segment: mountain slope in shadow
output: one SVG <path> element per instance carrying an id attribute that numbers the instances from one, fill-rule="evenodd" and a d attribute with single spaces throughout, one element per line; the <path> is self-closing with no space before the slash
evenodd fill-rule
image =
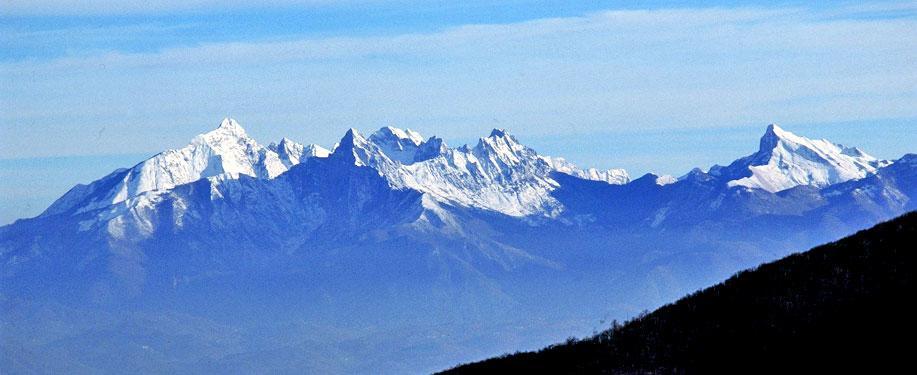
<path id="1" fill-rule="evenodd" d="M 536 352 L 517 353 L 457 367 L 443 373 L 449 374 L 508 373 L 600 373 L 621 374 L 672 373 L 855 372 L 911 367 L 917 300 L 915 281 L 917 245 L 917 212 L 913 212 L 832 243 L 739 273 L 724 282 L 693 294 L 657 310 L 583 340 L 572 339 Z"/>

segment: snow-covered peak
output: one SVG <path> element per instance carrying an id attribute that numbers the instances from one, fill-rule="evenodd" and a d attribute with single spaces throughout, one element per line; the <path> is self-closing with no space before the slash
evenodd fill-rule
<path id="1" fill-rule="evenodd" d="M 553 170 L 571 175 L 579 178 L 596 181 L 601 181 L 615 185 L 622 185 L 630 182 L 630 177 L 626 170 L 622 169 L 612 169 L 602 170 L 594 168 L 581 169 L 574 164 L 561 157 L 542 156 L 543 160 L 549 164 Z"/>
<path id="2" fill-rule="evenodd" d="M 422 135 L 409 129 L 401 129 L 390 127 L 384 127 L 365 138 L 357 129 L 350 129 L 332 151 L 332 157 L 339 160 L 344 159 L 357 165 L 373 167 L 379 169 L 381 165 L 396 163 L 403 165 L 408 165 L 427 160 L 439 156 L 449 149 L 441 138 L 433 137 L 425 141 Z"/>
<path id="3" fill-rule="evenodd" d="M 558 184 L 550 178 L 551 169 L 535 151 L 520 144 L 512 137 L 504 133 L 481 139 L 476 147 L 448 148 L 441 138 L 432 137 L 424 141 L 418 133 L 390 128 L 383 128 L 366 138 L 354 129 L 349 130 L 335 148 L 330 159 L 335 161 L 374 168 L 395 189 L 414 189 L 439 202 L 501 212 L 510 216 L 553 215 L 559 212 L 559 204 L 548 193 Z"/>
<path id="4" fill-rule="evenodd" d="M 796 135 L 785 130 L 776 124 L 769 124 L 766 129 L 760 140 L 758 153 L 765 156 L 780 145 L 781 141 L 788 142 L 795 144 L 802 144 L 807 143 L 811 140 Z"/>
<path id="5" fill-rule="evenodd" d="M 356 129 L 350 128 L 332 150 L 330 158 L 359 166 L 365 166 L 372 165 L 371 161 L 375 150 L 369 143 L 365 137 Z"/>
<path id="6" fill-rule="evenodd" d="M 243 128 L 234 119 L 226 118 L 213 130 L 197 136 L 185 147 L 166 151 L 152 157 L 127 170 L 117 171 L 102 179 L 88 186 L 79 185 L 66 194 L 46 210 L 45 214 L 54 214 L 68 211 L 79 206 L 78 213 L 119 203 L 148 191 L 171 189 L 176 186 L 193 182 L 204 178 L 215 177 L 234 179 L 242 175 L 270 179 L 286 171 L 288 168 L 275 151 L 259 145 L 255 140 L 248 136 Z"/>
<path id="7" fill-rule="evenodd" d="M 324 158 L 328 157 L 330 155 L 331 151 L 319 145 L 315 144 L 310 144 L 305 146 L 302 160 L 306 160 L 305 156 L 311 157 Z"/>
<path id="8" fill-rule="evenodd" d="M 305 146 L 286 138 L 266 147 L 259 146 L 234 119 L 224 119 L 217 128 L 194 138 L 191 143 L 180 149 L 165 151 L 129 169 L 120 170 L 88 186 L 75 188 L 50 209 L 49 213 L 67 212 L 76 206 L 82 212 L 125 202 L 146 192 L 168 190 L 180 185 L 203 179 L 222 181 L 232 180 L 244 175 L 256 178 L 271 179 L 311 157 L 325 157 L 344 168 L 348 165 L 374 168 L 393 188 L 418 190 L 439 202 L 501 212 L 510 216 L 555 215 L 564 209 L 549 193 L 559 185 L 550 174 L 556 170 L 563 170 L 580 177 L 617 184 L 624 184 L 630 179 L 623 170 L 580 169 L 562 160 L 541 156 L 534 150 L 525 146 L 504 130 L 494 130 L 474 147 L 449 148 L 441 138 L 433 137 L 425 140 L 420 134 L 411 130 L 385 127 L 366 137 L 355 129 L 348 130 L 331 152 L 316 145 Z"/>
<path id="9" fill-rule="evenodd" d="M 166 175 L 144 181 L 151 184 L 150 189 L 141 188 L 141 190 L 156 190 L 194 181 L 201 178 L 225 174 L 232 178 L 242 175 L 266 178 L 272 178 L 286 170 L 277 154 L 259 145 L 255 140 L 248 136 L 244 129 L 234 119 L 226 118 L 220 124 L 218 128 L 195 137 L 188 146 L 177 150 L 169 150 L 140 164 L 151 169 L 154 173 L 165 172 Z M 163 165 L 149 161 L 164 161 L 160 159 L 175 159 L 175 163 Z M 176 158 L 180 157 L 191 163 L 182 163 Z M 180 172 L 184 176 L 175 178 L 175 172 Z"/>
<path id="10" fill-rule="evenodd" d="M 494 160 L 499 161 L 507 165 L 516 165 L 523 159 L 534 154 L 534 151 L 522 145 L 512 136 L 502 129 L 493 129 L 489 136 L 485 138 L 480 138 L 478 143 L 475 148 L 475 153 L 479 155 L 495 158 Z"/>
<path id="11" fill-rule="evenodd" d="M 382 128 L 370 135 L 368 141 L 376 145 L 389 159 L 398 161 L 403 164 L 411 164 L 417 160 L 416 156 L 424 141 L 423 136 L 416 132 L 409 129 L 401 129 L 388 126 Z"/>
<path id="12" fill-rule="evenodd" d="M 292 145 L 303 146 L 297 142 L 293 141 L 286 137 L 282 137 L 280 142 L 277 145 L 279 146 Z"/>
<path id="13" fill-rule="evenodd" d="M 442 138 L 439 138 L 434 136 L 423 142 L 419 147 L 414 157 L 414 161 L 417 162 L 423 161 L 442 155 L 448 151 L 449 149 L 447 145 Z"/>
<path id="14" fill-rule="evenodd" d="M 234 119 L 226 117 L 221 122 L 218 128 L 228 132 L 238 132 L 245 136 L 245 131 L 238 122 Z"/>
<path id="15" fill-rule="evenodd" d="M 407 141 L 416 146 L 424 142 L 423 136 L 419 133 L 410 129 L 403 129 L 387 126 L 379 129 L 370 136 L 370 139 L 377 140 L 388 140 Z"/>
<path id="16" fill-rule="evenodd" d="M 285 137 L 278 143 L 273 143 L 267 147 L 277 154 L 284 165 L 288 168 L 305 161 L 310 158 L 315 157 L 323 158 L 329 155 L 330 151 L 316 144 L 302 145 Z"/>
<path id="17" fill-rule="evenodd" d="M 241 146 L 245 146 L 255 142 L 247 134 L 243 127 L 234 120 L 230 118 L 224 118 L 217 128 L 208 132 L 199 135 L 193 138 L 190 145 L 201 145 L 228 150 Z"/>
<path id="18" fill-rule="evenodd" d="M 822 187 L 849 180 L 863 178 L 890 162 L 877 159 L 854 147 L 846 147 L 823 139 L 817 140 L 799 136 L 783 129 L 775 124 L 770 124 L 761 139 L 758 152 L 736 161 L 727 167 L 711 169 L 711 172 L 729 178 L 728 186 L 742 186 L 775 192 L 801 185 L 808 185 L 816 187 Z"/>
<path id="19" fill-rule="evenodd" d="M 491 134 L 490 132 L 489 138 L 501 138 L 509 136 L 505 129 L 500 129 L 494 128 L 496 129 L 492 129 Z"/>

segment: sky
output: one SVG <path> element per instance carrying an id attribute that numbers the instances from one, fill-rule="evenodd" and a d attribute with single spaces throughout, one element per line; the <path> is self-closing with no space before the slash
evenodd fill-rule
<path id="1" fill-rule="evenodd" d="M 181 147 L 195 135 L 213 129 L 226 115 L 237 119 L 253 137 L 265 144 L 283 137 L 330 147 L 351 127 L 367 132 L 387 124 L 445 138 L 451 146 L 474 142 L 493 128 L 504 128 L 543 154 L 562 156 L 585 167 L 624 167 L 635 177 L 647 172 L 680 175 L 692 168 L 723 164 L 754 151 L 767 123 L 777 123 L 798 134 L 858 146 L 879 157 L 896 158 L 917 148 L 917 2 L 885 2 L 627 1 L 554 2 L 498 1 L 288 1 L 258 2 L 199 0 L 143 2 L 136 1 L 4 0 L 0 3 L 0 225 L 37 214 L 76 183 L 87 183 L 119 167 L 128 167 L 164 149 Z"/>

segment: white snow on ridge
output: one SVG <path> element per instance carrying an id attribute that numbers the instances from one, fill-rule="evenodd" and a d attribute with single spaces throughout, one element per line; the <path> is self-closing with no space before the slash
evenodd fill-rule
<path id="1" fill-rule="evenodd" d="M 662 186 L 673 184 L 677 182 L 679 180 L 675 177 L 670 175 L 661 175 L 663 176 L 658 176 L 655 181 L 657 185 Z"/>
<path id="2" fill-rule="evenodd" d="M 418 133 L 409 129 L 401 129 L 390 127 L 384 127 L 373 133 L 368 139 L 368 141 L 379 147 L 386 156 L 403 164 L 410 164 L 415 162 L 415 158 L 420 147 L 424 142 L 423 137 Z"/>
<path id="3" fill-rule="evenodd" d="M 535 151 L 520 144 L 511 136 L 500 130 L 494 130 L 489 137 L 481 138 L 475 147 L 448 148 L 441 139 L 433 137 L 425 141 L 418 133 L 408 137 L 398 136 L 411 133 L 391 128 L 382 128 L 367 139 L 351 128 L 342 140 L 330 158 L 353 158 L 353 164 L 372 167 L 396 189 L 413 189 L 426 194 L 439 202 L 500 212 L 512 216 L 526 216 L 536 214 L 553 215 L 559 212 L 560 204 L 547 193 L 558 185 L 549 175 L 552 169 Z"/>
<path id="4" fill-rule="evenodd" d="M 617 184 L 629 183 L 629 177 L 624 170 L 616 169 L 601 171 L 594 169 L 582 170 L 560 158 L 545 157 L 520 143 L 504 130 L 494 129 L 488 137 L 480 138 L 475 147 L 448 148 L 441 138 L 433 137 L 426 140 L 417 132 L 389 127 L 384 127 L 366 138 L 353 128 L 341 139 L 331 158 L 351 159 L 355 165 L 372 167 L 396 189 L 412 189 L 424 193 L 439 202 L 494 211 L 517 217 L 533 215 L 553 216 L 562 211 L 562 205 L 549 193 L 559 185 L 551 176 L 551 172 L 557 170 L 582 178 Z"/>
<path id="5" fill-rule="evenodd" d="M 745 176 L 728 181 L 728 186 L 742 186 L 762 189 L 771 192 L 777 192 L 801 185 L 807 185 L 821 188 L 832 184 L 865 177 L 892 162 L 877 159 L 854 147 L 847 147 L 824 140 L 814 140 L 796 135 L 782 129 L 775 124 L 771 124 L 762 138 L 759 151 L 754 154 L 736 161 L 728 167 L 711 168 L 711 174 L 727 173 L 727 177 L 733 174 L 742 173 L 746 175 L 750 172 L 750 176 Z"/>
<path id="6" fill-rule="evenodd" d="M 562 158 L 541 155 L 520 143 L 504 130 L 494 129 L 488 137 L 480 138 L 475 146 L 448 147 L 442 139 L 435 137 L 425 139 L 415 131 L 384 127 L 366 137 L 351 128 L 331 152 L 314 144 L 305 146 L 285 138 L 264 148 L 256 142 L 233 119 L 224 119 L 217 129 L 197 136 L 186 147 L 161 153 L 129 169 L 119 170 L 89 185 L 79 185 L 52 204 L 43 215 L 67 212 L 83 212 L 103 208 L 144 212 L 161 193 L 167 193 L 174 187 L 207 178 L 216 186 L 237 179 L 243 175 L 261 179 L 272 179 L 310 158 L 329 158 L 329 161 L 373 168 L 393 189 L 411 189 L 423 193 L 425 198 L 443 204 L 497 212 L 516 217 L 538 216 L 555 218 L 565 207 L 550 193 L 560 186 L 552 172 L 561 172 L 579 178 L 621 185 L 631 182 L 628 173 L 621 169 L 581 169 Z M 696 175 L 727 186 L 742 186 L 775 192 L 799 185 L 823 186 L 864 177 L 891 162 L 876 159 L 857 149 L 797 136 L 771 124 L 762 138 L 759 152 L 735 161 L 727 167 L 713 166 L 707 174 L 698 170 L 688 174 L 686 178 Z M 655 176 L 655 185 L 675 184 L 679 180 L 671 176 Z M 262 187 L 273 189 L 291 189 L 286 183 Z M 177 215 L 181 214 L 183 205 L 174 208 Z"/>
<path id="7" fill-rule="evenodd" d="M 300 163 L 312 157 L 324 158 L 330 155 L 330 151 L 316 144 L 304 145 L 295 142 L 285 137 L 278 143 L 271 143 L 268 147 L 268 149 L 278 154 L 281 161 L 287 168 Z"/>
<path id="8" fill-rule="evenodd" d="M 271 179 L 288 170 L 290 166 L 313 155 L 327 155 L 327 150 L 314 147 L 307 149 L 289 140 L 281 141 L 283 157 L 275 149 L 263 147 L 246 134 L 245 130 L 233 119 L 227 118 L 222 121 L 217 129 L 197 136 L 186 147 L 166 151 L 152 157 L 125 171 L 120 170 L 88 186 L 78 185 L 50 206 L 43 215 L 65 212 L 81 204 L 76 212 L 83 212 L 119 203 L 148 191 L 166 190 L 205 178 L 218 176 L 227 179 L 235 179 L 242 175 L 258 178 Z M 107 182 L 103 188 L 101 181 Z"/>
<path id="9" fill-rule="evenodd" d="M 556 171 L 564 173 L 587 180 L 602 181 L 615 185 L 622 185 L 630 182 L 630 177 L 626 170 L 622 169 L 615 169 L 601 170 L 594 168 L 582 169 L 560 157 L 543 156 L 542 158 Z"/>

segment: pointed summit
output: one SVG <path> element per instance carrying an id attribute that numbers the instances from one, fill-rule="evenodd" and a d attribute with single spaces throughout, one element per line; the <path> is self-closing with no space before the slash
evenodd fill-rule
<path id="1" fill-rule="evenodd" d="M 521 151 L 528 148 L 520 143 L 514 136 L 504 129 L 498 129 L 494 128 L 491 132 L 489 136 L 485 138 L 481 138 L 479 142 L 479 147 L 483 145 L 499 148 L 505 148 L 513 152 L 513 153 Z"/>
<path id="2" fill-rule="evenodd" d="M 424 144 L 424 139 L 422 135 L 409 129 L 402 129 L 386 126 L 373 133 L 367 140 L 374 144 L 386 156 L 390 159 L 406 165 L 418 161 L 418 153 Z"/>
<path id="3" fill-rule="evenodd" d="M 244 130 L 238 122 L 232 118 L 226 117 L 221 122 L 217 129 L 218 130 L 226 130 L 234 132 L 240 132 L 244 134 Z"/>
<path id="4" fill-rule="evenodd" d="M 766 130 L 765 135 L 771 134 L 777 136 L 782 133 L 785 133 L 785 130 L 775 123 L 772 123 L 767 126 Z"/>
<path id="5" fill-rule="evenodd" d="M 352 148 L 357 145 L 365 142 L 365 138 L 361 135 L 357 129 L 353 128 L 349 128 L 338 144 L 338 148 L 344 147 L 348 148 Z"/>
<path id="6" fill-rule="evenodd" d="M 823 139 L 817 140 L 799 136 L 783 129 L 775 124 L 770 124 L 761 138 L 759 149 L 756 153 L 735 161 L 727 167 L 711 169 L 711 173 L 721 175 L 729 179 L 728 186 L 742 186 L 775 192 L 801 185 L 807 185 L 819 188 L 836 183 L 864 177 L 887 163 L 879 160 L 855 148 L 849 148 Z"/>
<path id="7" fill-rule="evenodd" d="M 419 133 L 410 129 L 402 129 L 389 126 L 381 128 L 368 137 L 371 140 L 377 140 L 383 142 L 390 142 L 400 140 L 407 141 L 417 146 L 424 142 L 423 136 Z"/>
<path id="8" fill-rule="evenodd" d="M 204 147 L 212 149 L 214 154 L 227 156 L 232 155 L 232 159 L 244 159 L 248 157 L 244 155 L 254 150 L 263 148 L 255 140 L 248 136 L 246 132 L 238 122 L 229 117 L 223 119 L 217 129 L 201 134 L 194 138 L 191 142 L 191 146 Z M 255 175 L 252 173 L 248 173 L 242 172 L 245 174 Z"/>
<path id="9" fill-rule="evenodd" d="M 283 137 L 278 144 L 272 143 L 268 148 L 277 154 L 281 162 L 288 168 L 301 162 L 304 155 L 304 146 L 285 137 Z"/>
<path id="10" fill-rule="evenodd" d="M 503 129 L 493 129 L 489 137 L 484 138 L 480 138 L 478 143 L 474 148 L 473 152 L 481 157 L 490 158 L 497 160 L 506 165 L 517 165 L 521 160 L 536 159 L 540 159 L 535 151 L 521 144 L 511 135 Z"/>
<path id="11" fill-rule="evenodd" d="M 777 147 L 780 141 L 786 141 L 795 143 L 799 143 L 800 140 L 805 139 L 785 130 L 776 124 L 773 123 L 768 125 L 763 136 L 761 137 L 759 147 L 759 152 L 768 152 Z"/>
<path id="12" fill-rule="evenodd" d="M 275 152 L 278 156 L 281 162 L 288 168 L 306 161 L 307 159 L 315 157 L 323 158 L 327 157 L 330 153 L 327 149 L 315 144 L 304 145 L 285 137 L 284 137 L 277 143 L 272 143 L 268 147 L 269 150 Z"/>
<path id="13" fill-rule="evenodd" d="M 358 130 L 354 128 L 350 128 L 341 139 L 331 152 L 330 159 L 335 160 L 341 160 L 348 164 L 352 163 L 359 166 L 366 166 L 369 158 L 369 153 L 367 149 L 367 140 L 360 134 Z"/>
<path id="14" fill-rule="evenodd" d="M 499 138 L 506 137 L 508 134 L 506 130 L 504 129 L 500 129 L 494 128 L 491 132 L 489 136 L 491 138 Z"/>
<path id="15" fill-rule="evenodd" d="M 208 132 L 201 134 L 194 139 L 191 143 L 199 144 L 204 143 L 216 147 L 225 147 L 223 145 L 242 144 L 256 142 L 248 136 L 244 128 L 238 122 L 231 118 L 227 117 L 222 120 L 217 128 Z"/>
<path id="16" fill-rule="evenodd" d="M 221 122 L 219 126 L 219 128 L 225 128 L 234 126 L 238 126 L 238 123 L 233 119 L 229 117 L 225 117 Z"/>
<path id="17" fill-rule="evenodd" d="M 498 129 L 494 128 L 491 132 L 489 136 L 485 138 L 481 138 L 482 142 L 490 144 L 504 144 L 512 148 L 525 148 L 518 141 L 515 137 L 510 134 L 507 130 L 503 129 Z"/>
<path id="18" fill-rule="evenodd" d="M 246 134 L 243 128 L 232 118 L 224 118 L 218 128 L 197 136 L 185 147 L 164 151 L 128 169 L 111 174 L 112 179 L 86 189 L 74 190 L 63 197 L 45 212 L 49 214 L 64 212 L 80 204 L 83 210 L 97 209 L 116 204 L 150 191 L 171 189 L 177 186 L 212 177 L 235 179 L 242 175 L 258 178 L 271 179 L 286 171 L 287 167 L 274 150 L 260 145 Z"/>

